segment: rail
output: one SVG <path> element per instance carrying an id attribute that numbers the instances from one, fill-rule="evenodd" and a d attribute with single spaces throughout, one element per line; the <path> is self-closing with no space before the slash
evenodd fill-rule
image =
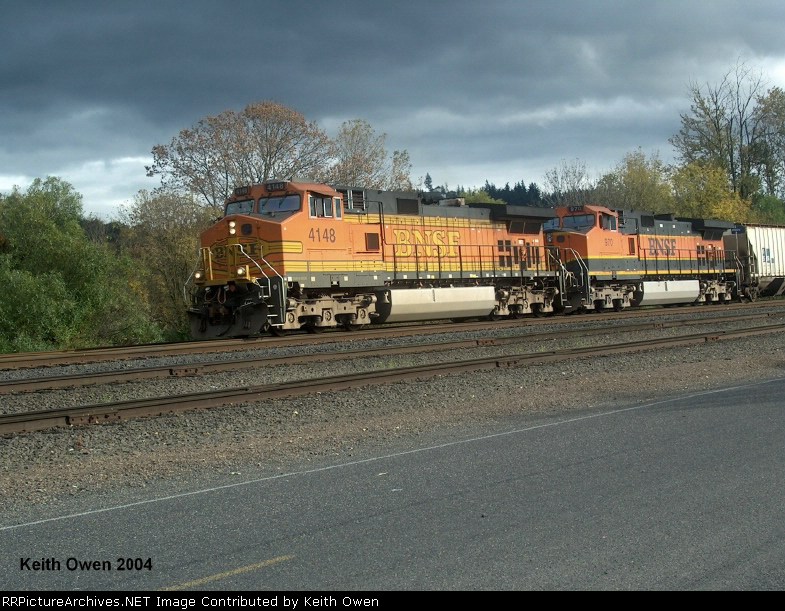
<path id="1" fill-rule="evenodd" d="M 599 355 L 616 354 L 690 345 L 764 334 L 779 333 L 785 330 L 785 323 L 759 327 L 675 336 L 674 337 L 551 351 L 474 359 L 375 371 L 239 388 L 235 388 L 189 394 L 77 407 L 60 408 L 15 414 L 0 414 L 0 435 L 41 430 L 57 427 L 100 424 L 131 418 L 218 407 L 247 402 L 325 392 L 332 392 L 365 386 L 378 386 L 406 380 L 417 379 L 488 369 L 504 368 Z"/>

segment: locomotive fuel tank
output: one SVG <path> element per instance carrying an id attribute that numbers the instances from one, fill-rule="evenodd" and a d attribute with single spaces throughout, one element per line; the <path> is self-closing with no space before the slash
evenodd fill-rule
<path id="1" fill-rule="evenodd" d="M 700 295 L 700 284 L 698 280 L 670 280 L 666 281 L 648 281 L 640 283 L 639 290 L 635 290 L 632 302 L 635 306 L 664 305 L 682 303 L 689 303 L 697 301 Z"/>
<path id="2" fill-rule="evenodd" d="M 408 322 L 443 319 L 486 317 L 493 311 L 496 304 L 495 289 L 491 285 L 470 287 L 403 289 L 378 289 L 376 306 L 378 317 L 375 323 Z"/>

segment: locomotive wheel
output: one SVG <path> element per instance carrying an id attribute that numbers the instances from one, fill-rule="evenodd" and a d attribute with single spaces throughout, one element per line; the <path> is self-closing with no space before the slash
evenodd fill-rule
<path id="1" fill-rule="evenodd" d="M 620 299 L 614 299 L 613 302 L 613 307 L 614 311 L 619 312 L 623 311 L 623 307 L 622 300 Z"/>
<path id="2" fill-rule="evenodd" d="M 355 331 L 360 329 L 364 325 L 354 322 L 357 320 L 356 316 L 350 315 L 343 315 L 335 317 L 339 327 L 347 331 Z"/>
<path id="3" fill-rule="evenodd" d="M 532 304 L 531 309 L 532 312 L 535 317 L 539 318 L 544 317 L 545 313 L 544 313 L 542 308 L 542 304 L 538 303 L 534 304 Z"/>
<path id="4" fill-rule="evenodd" d="M 288 334 L 288 330 L 283 329 L 279 327 L 273 326 L 271 326 L 269 330 L 271 335 L 277 337 L 282 337 Z"/>

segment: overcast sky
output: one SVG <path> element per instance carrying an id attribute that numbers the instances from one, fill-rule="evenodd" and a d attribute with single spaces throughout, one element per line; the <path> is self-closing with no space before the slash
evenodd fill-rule
<path id="1" fill-rule="evenodd" d="M 763 76 L 768 86 L 785 87 L 785 3 L 781 0 L 393 0 L 110 1 L 0 0 L 0 194 L 27 187 L 32 179 L 60 176 L 82 194 L 85 214 L 110 219 L 142 189 L 152 190 L 160 180 L 145 177 L 154 145 L 170 143 L 180 130 L 226 110 L 240 111 L 249 103 L 271 100 L 298 111 L 334 136 L 344 120 L 363 119 L 387 139 L 387 149 L 409 151 L 415 182 L 430 174 L 435 185 L 482 187 L 486 180 L 500 187 L 519 182 L 545 184 L 545 172 L 564 163 L 582 162 L 592 178 L 612 169 L 637 148 L 670 163 L 674 156 L 668 139 L 679 130 L 679 115 L 689 111 L 689 84 L 715 85 L 740 62 Z"/>

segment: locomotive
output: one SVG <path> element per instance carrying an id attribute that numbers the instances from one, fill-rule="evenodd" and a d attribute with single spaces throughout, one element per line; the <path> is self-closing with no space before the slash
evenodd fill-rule
<path id="1" fill-rule="evenodd" d="M 336 327 L 352 330 L 371 324 L 447 319 L 519 317 L 686 303 L 721 303 L 758 295 L 759 274 L 739 258 L 756 259 L 752 246 L 746 254 L 738 247 L 739 227 L 728 222 L 615 210 L 599 205 L 546 208 L 493 204 L 466 204 L 464 200 L 427 192 L 383 191 L 292 180 L 278 180 L 236 188 L 226 202 L 223 217 L 201 234 L 198 265 L 190 278 L 191 302 L 188 311 L 193 339 L 279 334 L 298 329 L 314 332 Z M 733 230 L 737 239 L 735 251 L 722 237 Z"/>

